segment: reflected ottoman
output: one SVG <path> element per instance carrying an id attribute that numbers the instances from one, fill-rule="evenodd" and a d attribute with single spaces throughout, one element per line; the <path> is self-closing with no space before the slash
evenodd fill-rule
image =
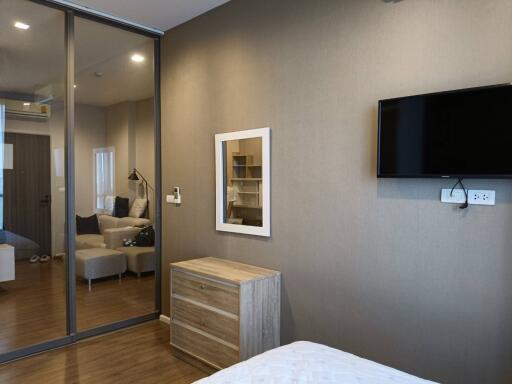
<path id="1" fill-rule="evenodd" d="M 115 250 L 104 248 L 89 248 L 91 249 L 76 250 L 76 275 L 88 280 L 89 291 L 91 291 L 91 281 L 94 279 L 116 275 L 121 279 L 121 274 L 127 271 L 127 264 L 126 255 L 122 252 Z"/>
<path id="2" fill-rule="evenodd" d="M 132 272 L 137 274 L 138 277 L 140 277 L 141 273 L 153 271 L 155 270 L 155 247 L 139 247 L 136 246 L 132 247 L 121 247 L 116 249 L 126 255 L 127 261 L 127 269 Z"/>

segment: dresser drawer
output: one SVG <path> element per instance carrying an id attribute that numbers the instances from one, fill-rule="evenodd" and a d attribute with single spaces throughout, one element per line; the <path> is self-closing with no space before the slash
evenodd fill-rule
<path id="1" fill-rule="evenodd" d="M 170 268 L 171 281 L 170 292 L 171 323 L 170 327 L 172 351 L 174 355 L 208 370 L 224 368 L 279 346 L 280 342 L 280 272 L 217 258 L 208 257 L 171 263 Z"/>
<path id="2" fill-rule="evenodd" d="M 173 269 L 171 279 L 172 294 L 176 294 L 191 300 L 199 302 L 230 313 L 238 315 L 239 311 L 239 287 L 203 278 L 193 274 L 183 272 Z"/>
<path id="3" fill-rule="evenodd" d="M 172 297 L 172 313 L 173 319 L 181 321 L 221 339 L 234 345 L 238 345 L 239 341 L 239 323 L 238 316 L 227 313 L 220 313 L 210 309 L 205 308 L 178 297 Z"/>
<path id="4" fill-rule="evenodd" d="M 174 320 L 171 323 L 171 345 L 219 369 L 225 368 L 239 362 L 239 354 L 238 350 L 234 349 L 200 333 L 181 323 Z"/>

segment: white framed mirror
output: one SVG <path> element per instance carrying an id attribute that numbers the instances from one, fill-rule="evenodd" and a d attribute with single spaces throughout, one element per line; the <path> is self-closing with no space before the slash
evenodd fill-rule
<path id="1" fill-rule="evenodd" d="M 223 231 L 270 237 L 270 127 L 226 133 L 215 135 L 216 187 L 216 230 Z"/>

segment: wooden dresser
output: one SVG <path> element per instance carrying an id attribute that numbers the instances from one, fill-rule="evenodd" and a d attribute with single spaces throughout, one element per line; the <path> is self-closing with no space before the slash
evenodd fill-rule
<path id="1" fill-rule="evenodd" d="M 174 355 L 188 360 L 192 358 L 211 368 L 222 369 L 280 345 L 280 272 L 226 260 L 208 257 L 171 264 L 171 344 Z"/>

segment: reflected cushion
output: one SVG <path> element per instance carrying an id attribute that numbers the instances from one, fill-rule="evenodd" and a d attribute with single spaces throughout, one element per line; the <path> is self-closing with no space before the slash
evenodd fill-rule
<path id="1" fill-rule="evenodd" d="M 96 214 L 88 217 L 82 217 L 76 214 L 76 227 L 77 235 L 92 234 L 100 234 L 98 219 Z"/>
<path id="2" fill-rule="evenodd" d="M 129 212 L 129 216 L 135 218 L 141 218 L 144 214 L 146 210 L 148 201 L 146 198 L 139 198 L 135 199 Z"/>
<path id="3" fill-rule="evenodd" d="M 106 196 L 105 199 L 105 208 L 103 213 L 110 216 L 113 214 L 115 203 L 115 196 Z"/>
<path id="4" fill-rule="evenodd" d="M 117 196 L 116 195 L 114 207 L 113 216 L 120 218 L 125 217 L 127 217 L 129 213 L 129 200 L 130 199 Z"/>

